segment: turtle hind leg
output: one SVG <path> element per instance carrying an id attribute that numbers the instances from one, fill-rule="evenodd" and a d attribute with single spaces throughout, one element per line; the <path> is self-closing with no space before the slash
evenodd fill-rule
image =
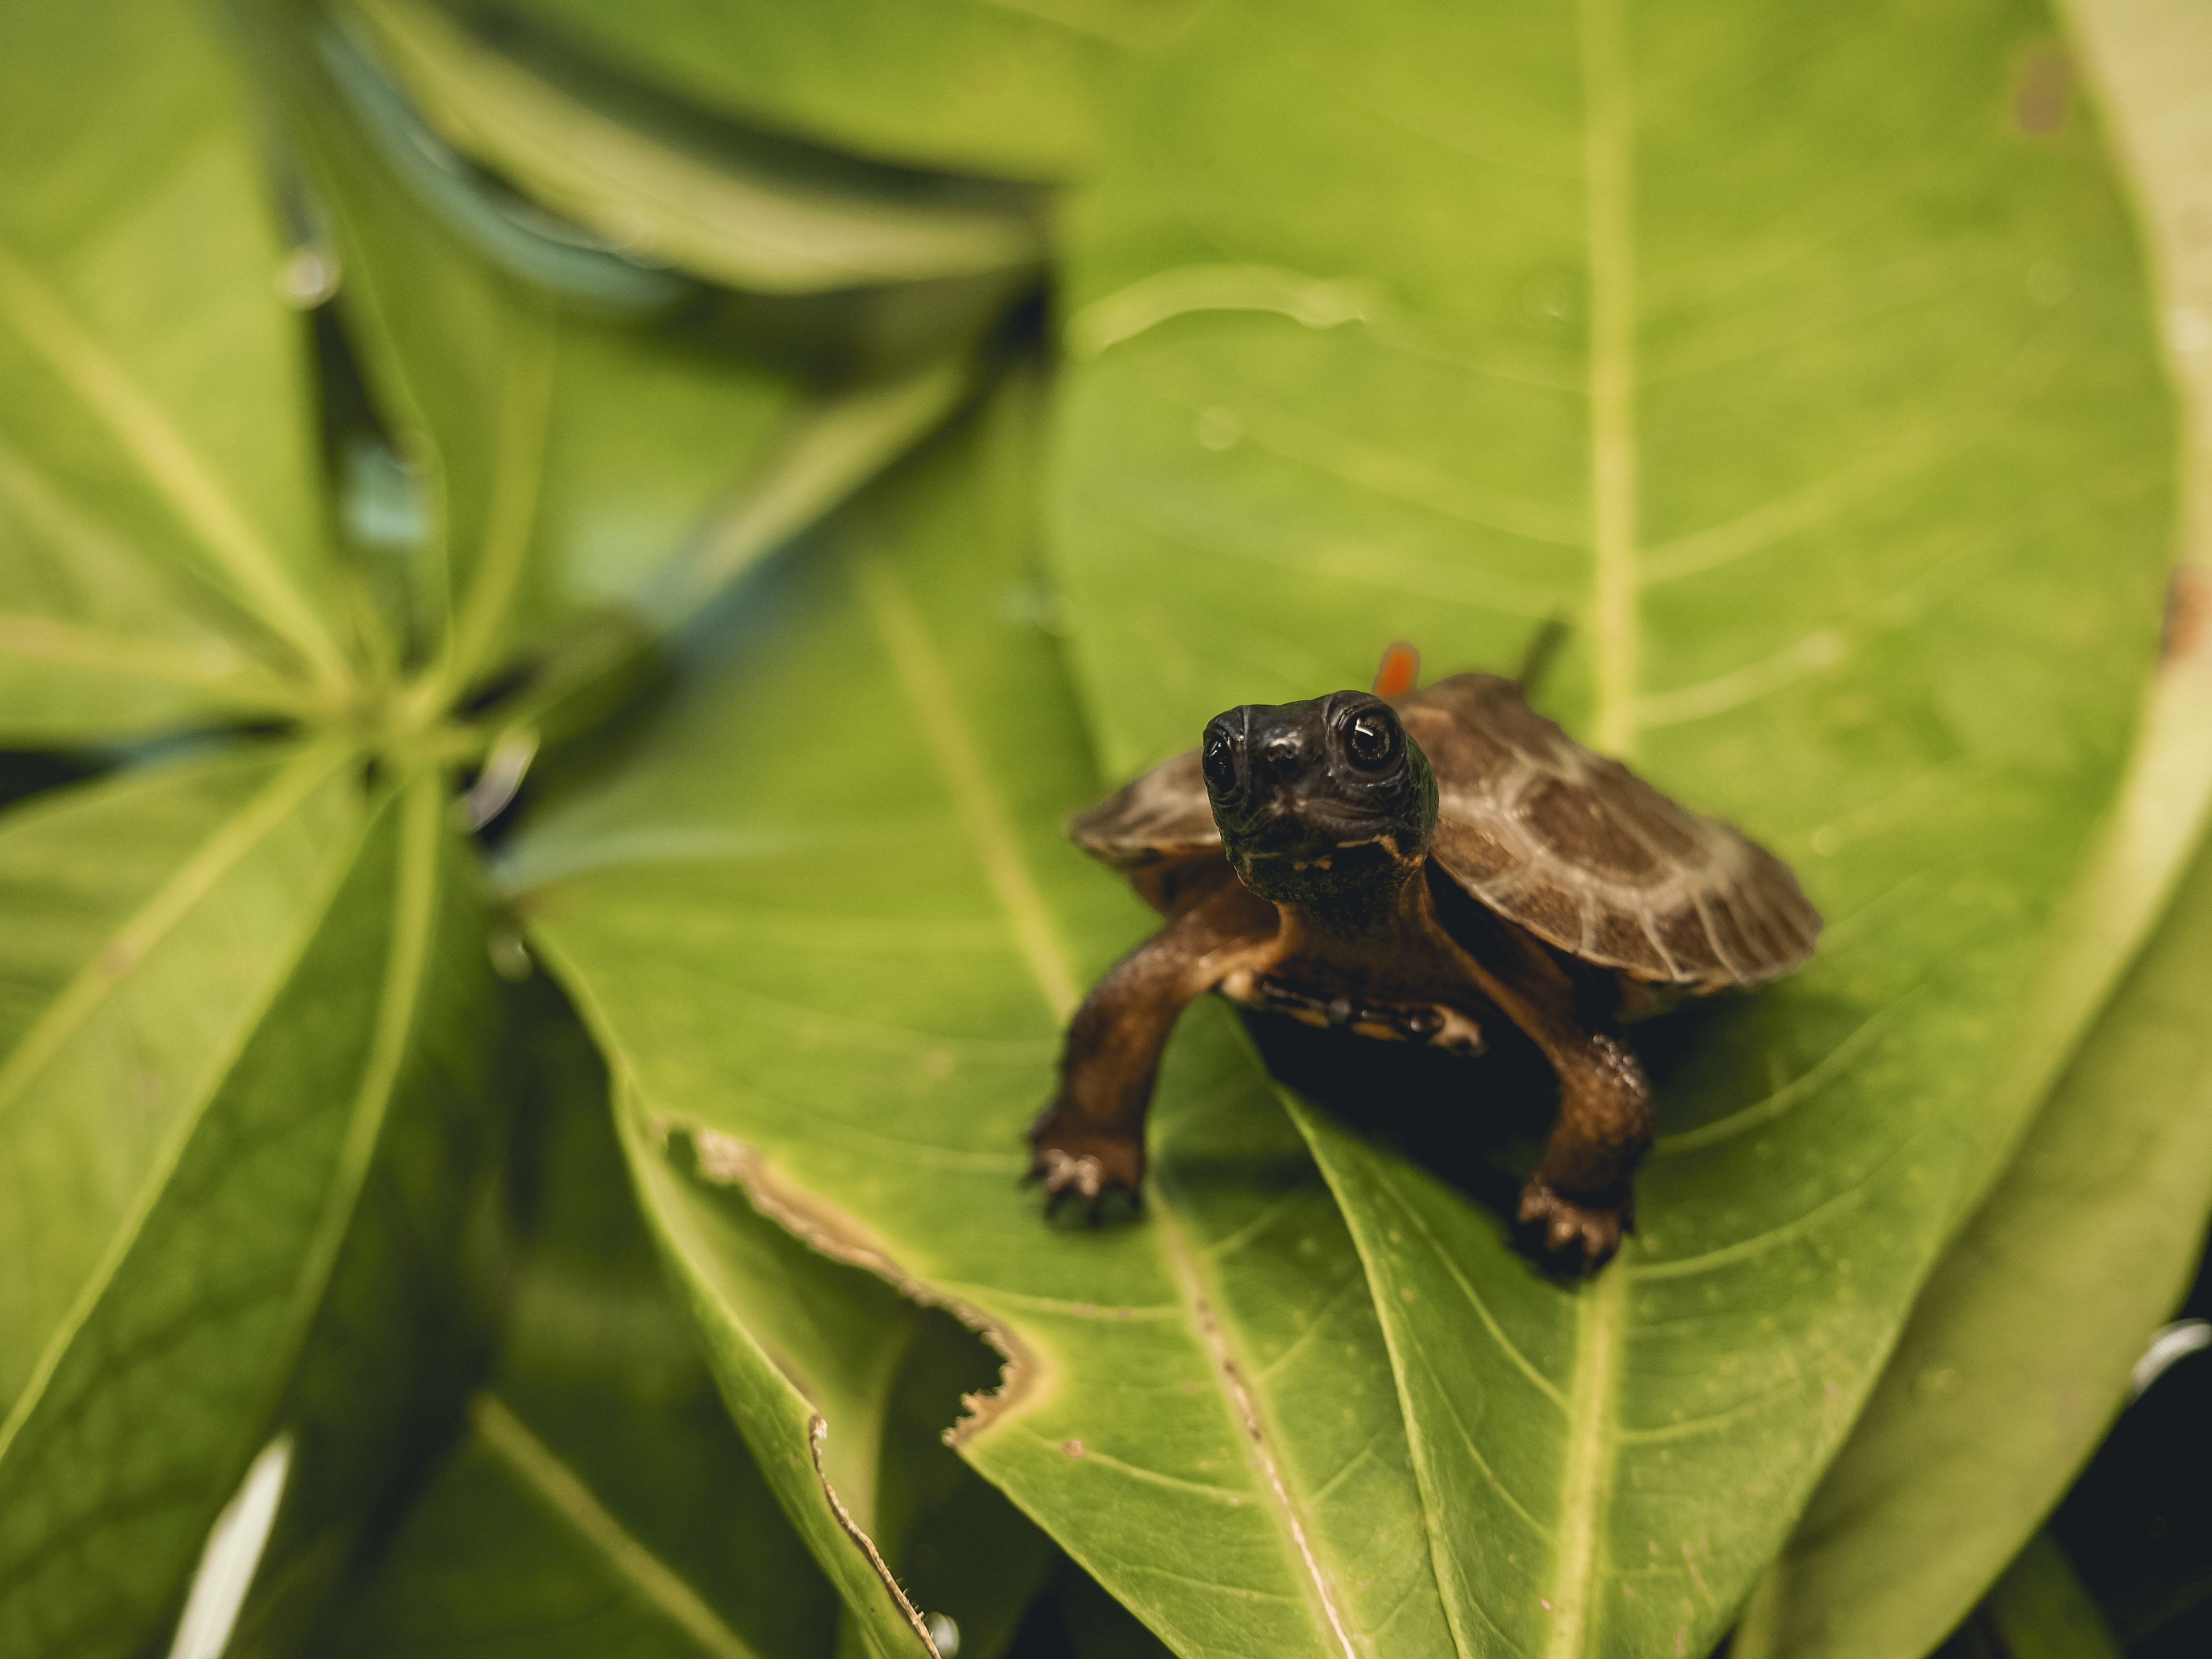
<path id="1" fill-rule="evenodd" d="M 1033 1153 L 1028 1178 L 1045 1183 L 1048 1214 L 1071 1195 L 1081 1198 L 1094 1221 L 1106 1196 L 1115 1191 L 1139 1194 L 1145 1169 L 1144 1130 L 1160 1060 L 1176 1020 L 1188 1004 L 1237 968 L 1261 965 L 1273 951 L 1279 921 L 1275 908 L 1231 878 L 1180 911 L 1147 942 L 1123 959 L 1094 988 L 1071 1020 L 1063 1046 L 1059 1091 L 1028 1131 Z"/>

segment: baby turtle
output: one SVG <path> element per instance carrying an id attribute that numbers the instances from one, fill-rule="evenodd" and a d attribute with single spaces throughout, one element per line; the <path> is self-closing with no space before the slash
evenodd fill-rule
<path id="1" fill-rule="evenodd" d="M 1419 690 L 1395 647 L 1374 693 L 1348 690 L 1282 706 L 1239 706 L 1207 722 L 1200 748 L 1163 763 L 1070 823 L 1076 842 L 1124 873 L 1167 922 L 1100 981 L 1073 1018 L 1065 1042 L 1058 1097 L 1032 1126 L 1033 1169 L 1054 1203 L 1140 1187 L 1145 1123 L 1159 1060 L 1180 1012 L 1203 991 L 1368 1036 L 1479 1054 L 1484 1021 L 1503 1015 L 1535 1042 L 1559 1078 L 1559 1115 L 1517 1215 L 1563 1267 L 1593 1267 L 1611 1257 L 1632 1219 L 1631 1176 L 1651 1143 L 1650 1087 L 1619 1022 L 1669 998 L 1758 985 L 1806 961 L 1821 923 L 1789 867 L 1726 823 L 1685 811 L 1618 763 L 1583 748 L 1528 707 L 1518 680 L 1463 672 Z"/>

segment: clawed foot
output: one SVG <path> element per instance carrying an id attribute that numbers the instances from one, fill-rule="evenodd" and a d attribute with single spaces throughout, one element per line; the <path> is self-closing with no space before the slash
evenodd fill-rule
<path id="1" fill-rule="evenodd" d="M 1074 1194 L 1084 1200 L 1091 1224 L 1097 1224 L 1106 1195 L 1117 1190 L 1127 1194 L 1133 1206 L 1139 1201 L 1145 1163 L 1141 1139 L 1108 1135 L 1069 1121 L 1073 1115 L 1064 1103 L 1056 1103 L 1042 1115 L 1029 1132 L 1035 1152 L 1026 1181 L 1042 1180 L 1047 1192 L 1046 1213 L 1052 1214 L 1064 1199 Z"/>
<path id="2" fill-rule="evenodd" d="M 1516 1220 L 1536 1237 L 1552 1264 L 1570 1272 L 1595 1270 L 1615 1255 L 1624 1231 L 1633 1230 L 1632 1206 L 1626 1203 L 1611 1207 L 1586 1206 L 1563 1197 L 1547 1187 L 1532 1181 L 1522 1192 Z"/>

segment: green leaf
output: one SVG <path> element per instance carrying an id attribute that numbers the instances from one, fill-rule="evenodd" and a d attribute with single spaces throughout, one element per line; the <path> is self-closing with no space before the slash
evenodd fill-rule
<path id="1" fill-rule="evenodd" d="M 348 39 L 307 9 L 261 3 L 245 11 L 262 71 L 332 227 L 341 279 L 338 303 L 350 343 L 363 360 L 375 404 L 426 506 L 418 544 L 398 550 L 409 560 L 404 613 L 390 620 L 399 665 L 430 670 L 421 706 L 434 712 L 500 658 L 509 613 L 525 577 L 547 457 L 556 337 L 552 297 L 481 256 L 459 229 L 433 216 L 396 162 L 411 156 L 416 173 L 437 170 L 379 119 L 374 73 Z"/>
<path id="2" fill-rule="evenodd" d="M 501 1306 L 508 1240 L 493 1234 L 496 1182 L 526 1082 L 560 1050 L 518 1018 L 515 994 L 493 982 L 492 956 L 476 898 L 477 873 L 457 860 L 448 868 L 420 1012 L 357 1199 L 335 1188 L 330 1201 L 352 1206 L 343 1241 L 274 1416 L 288 1451 L 289 1473 L 275 1528 L 259 1555 L 237 1632 L 223 1652 L 236 1656 L 325 1651 L 328 1631 L 309 1633 L 314 1619 L 356 1581 L 398 1511 L 456 1433 L 468 1393 L 483 1379 L 488 1325 Z"/>
<path id="3" fill-rule="evenodd" d="M 626 1087 L 619 1109 L 633 1178 L 690 1315 L 700 1328 L 726 1402 L 789 1516 L 843 1599 L 850 1641 L 864 1653 L 888 1656 L 929 1651 L 921 1611 L 902 1591 L 872 1534 L 884 1420 L 898 1366 L 912 1339 L 914 1311 L 883 1285 L 862 1285 L 757 1212 L 745 1194 L 728 1189 L 744 1149 L 724 1139 L 684 1135 L 673 1162 L 650 1143 L 656 1126 L 641 1121 L 635 1095 Z"/>
<path id="4" fill-rule="evenodd" d="M 825 291 L 878 283 L 974 276 L 1037 264 L 1042 257 L 1042 203 L 1030 193 L 848 164 L 837 168 L 788 145 L 700 123 L 686 124 L 605 78 L 517 40 L 511 27 L 501 41 L 477 33 L 437 7 L 409 0 L 359 0 L 358 10 L 447 140 L 625 251 L 738 288 L 772 293 Z"/>
<path id="5" fill-rule="evenodd" d="M 2197 1271 L 2212 1194 L 2212 1036 L 2203 1021 L 2202 989 L 2212 953 L 2212 856 L 2200 853 L 2143 955 L 2128 972 L 1992 1192 L 1930 1278 L 1865 1412 L 1748 1613 L 1738 1650 L 1746 1655 L 1921 1655 L 1954 1626 L 2065 1490 L 2128 1397 L 2130 1368 Z M 2212 659 L 2200 644 L 2194 655 L 2168 665 L 2160 692 L 2204 751 L 2202 709 L 2212 680 Z M 2202 824 L 2203 787 L 2181 803 L 2188 826 Z"/>
<path id="6" fill-rule="evenodd" d="M 340 231 L 342 312 L 370 368 L 375 396 L 428 501 L 429 535 L 411 554 L 416 592 L 398 630 L 427 672 L 404 701 L 419 715 L 502 669 L 544 653 L 530 714 L 585 681 L 607 678 L 714 600 L 756 559 L 820 514 L 939 422 L 967 392 L 967 349 L 1004 295 L 945 331 L 945 307 L 834 307 L 830 317 L 866 337 L 938 325 L 927 353 L 842 347 L 841 384 L 811 392 L 773 356 L 796 319 L 773 309 L 702 329 L 696 316 L 709 297 L 669 274 L 592 252 L 606 283 L 570 269 L 586 251 L 473 185 L 353 35 L 311 15 L 267 20 L 264 74 L 285 92 L 295 130 Z M 606 284 L 649 280 L 659 287 L 626 311 Z M 684 317 L 660 316 L 690 295 Z"/>
<path id="7" fill-rule="evenodd" d="M 188 1133 L 323 912 L 358 830 L 357 794 L 336 750 L 240 749 L 45 795 L 0 820 L 0 869 L 6 871 L 4 1069 L 0 1069 L 0 1153 L 13 1179 L 0 1222 L 10 1230 L 3 1254 L 16 1266 L 0 1285 L 0 1398 L 16 1401 L 120 1230 L 130 1226 Z"/>
<path id="8" fill-rule="evenodd" d="M 296 754 L 195 849 L 186 842 L 174 875 L 119 928 L 72 927 L 66 890 L 57 890 L 27 956 L 50 972 L 57 946 L 98 949 L 15 1047 L 4 1167 L 31 1249 L 10 1250 L 33 1293 L 9 1321 L 10 1355 L 27 1335 L 43 1346 L 0 1431 L 0 1645 L 20 1652 L 125 1655 L 145 1644 L 175 1602 L 207 1528 L 263 1441 L 319 1316 L 387 1269 L 388 1234 L 365 1253 L 350 1243 L 356 1221 L 386 1211 L 422 1219 L 412 1192 L 449 1179 L 444 1144 L 392 1143 L 390 1128 L 466 1071 L 473 987 L 487 978 L 482 937 L 460 896 L 435 778 L 419 775 L 360 830 L 353 785 L 325 751 Z M 149 784 L 128 778 L 19 816 L 9 836 L 9 863 L 33 876 L 70 873 L 55 843 L 95 856 L 101 836 L 162 824 L 163 793 L 251 772 L 228 757 Z M 352 1366 L 365 1389 L 393 1359 L 372 1352 Z M 179 1029 L 205 1048 L 178 1055 Z M 87 1053 L 110 1073 L 85 1075 Z"/>
<path id="9" fill-rule="evenodd" d="M 831 0 L 798 9 L 760 0 L 702 9 L 675 0 L 644 0 L 614 9 L 579 0 L 527 0 L 508 9 L 638 76 L 651 76 L 690 100 L 833 146 L 892 161 L 1028 179 L 1079 172 L 1098 145 L 1104 106 L 1133 51 L 1171 37 L 1203 8 L 1196 0 L 1049 0 L 1018 7 L 904 0 Z"/>
<path id="10" fill-rule="evenodd" d="M 1919 1654 L 1951 1627 L 2059 1496 L 2125 1398 L 2128 1369 L 2186 1285 L 2212 1200 L 2212 1143 L 2201 1132 L 2212 1058 L 2199 1034 L 2195 992 L 2212 938 L 2212 878 L 2202 854 L 2142 959 L 2135 963 L 1990 1196 L 1923 1291 L 1887 1373 L 1752 1609 L 1739 1648 L 1750 1653 Z M 2195 67 L 2212 63 L 2212 37 L 2194 13 L 2094 3 L 2075 8 L 2087 67 L 2101 85 L 2146 215 L 2179 347 L 2186 316 L 2212 310 L 2212 290 L 2191 261 L 2191 222 L 2209 198 L 2196 158 Z M 2150 694 L 2130 781 L 2100 856 L 2104 875 L 2085 897 L 2106 918 L 2152 917 L 2165 901 L 2176 849 L 2199 839 L 2212 787 L 2212 662 L 2200 621 L 2209 593 L 2200 562 L 2175 571 L 2166 649 Z M 2177 383 L 2196 414 L 2192 465 L 2185 476 L 2185 556 L 2206 556 L 2212 460 L 2203 450 L 2205 411 L 2212 409 L 2212 364 L 2183 349 L 2172 357 Z"/>
<path id="11" fill-rule="evenodd" d="M 1992 1588 L 1986 1611 L 2006 1653 L 2014 1659 L 2120 1659 L 2123 1651 L 2094 1601 L 2049 1532 L 2038 1532 Z"/>
<path id="12" fill-rule="evenodd" d="M 1538 699 L 1586 742 L 1627 755 L 1672 794 L 1743 823 L 1798 866 L 1831 927 L 1810 969 L 1756 997 L 1683 1013 L 1640 1038 L 1661 1092 L 1659 1147 L 1638 1182 L 1639 1236 L 1614 1267 L 1577 1288 L 1543 1283 L 1504 1244 L 1501 1215 L 1363 1130 L 1302 1114 L 1365 1261 L 1390 1346 L 1455 1636 L 1556 1655 L 1708 1650 L 1847 1430 L 1936 1255 L 2138 937 L 2186 839 L 2132 875 L 2153 895 L 2107 939 L 2061 902 L 2118 784 L 2165 559 L 2170 438 L 2130 234 L 2086 117 L 2022 98 L 2053 50 L 2045 19 L 2018 4 L 1838 13 L 1809 42 L 1799 9 L 1743 2 L 1668 22 L 1598 0 L 1523 18 L 1428 8 L 1213 7 L 1132 85 L 1125 133 L 1073 214 L 1071 372 L 1052 513 L 1087 704 L 1116 774 L 1185 747 L 1215 709 L 1363 684 L 1393 636 L 1422 643 L 1432 672 L 1512 668 L 1547 617 L 1570 620 L 1569 646 Z"/>
<path id="13" fill-rule="evenodd" d="M 1135 901 L 1066 846 L 1058 824 L 1097 785 L 1041 609 L 1029 551 L 1032 404 L 1018 386 L 775 568 L 747 608 L 775 619 L 677 703 L 613 774 L 519 830 L 509 879 L 526 890 L 532 935 L 583 1006 L 644 1127 L 631 1144 L 649 1208 L 674 1246 L 733 1408 L 773 1475 L 780 1443 L 799 1449 L 808 1412 L 770 1367 L 793 1352 L 815 1304 L 741 1219 L 751 1213 L 732 1195 L 711 1211 L 691 1163 L 659 1152 L 655 1127 L 820 1249 L 871 1268 L 986 1332 L 1009 1358 L 1006 1384 L 957 1431 L 959 1449 L 1115 1594 L 1187 1655 L 1345 1653 L 1352 1643 L 1408 1655 L 1450 1652 L 1386 1360 L 1354 1253 L 1309 1157 L 1221 1013 L 1200 1011 L 1166 1061 L 1146 1219 L 1097 1232 L 1043 1222 L 1036 1193 L 1020 1189 L 1024 1126 L 1048 1095 L 1057 1028 L 1084 981 L 1140 929 Z M 806 1364 L 801 1386 L 826 1390 L 835 1362 Z M 845 1431 L 825 1399 L 830 1451 Z"/>
<path id="14" fill-rule="evenodd" d="M 990 1393 L 999 1385 L 1001 1358 L 951 1316 L 932 1310 L 913 1322 L 913 1338 L 888 1402 L 871 1534 L 933 1634 L 939 1620 L 951 1620 L 963 1659 L 994 1659 L 1013 1642 L 1028 1608 L 1052 1570 L 1066 1559 L 1041 1530 L 945 1443 L 945 1419 L 968 1398 Z"/>
<path id="15" fill-rule="evenodd" d="M 0 23 L 0 167 L 19 182 L 0 204 L 0 738 L 20 744 L 126 737 L 167 725 L 301 710 L 330 702 L 345 678 L 317 562 L 321 514 L 305 441 L 301 327 L 277 297 L 281 251 L 234 87 L 189 9 L 164 0 L 104 0 L 64 11 L 14 8 Z"/>
<path id="16" fill-rule="evenodd" d="M 337 1565 L 360 1576 L 350 1584 L 318 1584 L 319 1621 L 304 1625 L 295 1588 L 314 1578 L 330 1541 L 302 1539 L 292 1562 L 274 1545 L 231 1653 L 312 1652 L 368 1656 L 436 1649 L 468 1655 L 631 1652 L 789 1659 L 826 1654 L 832 1640 L 836 1602 L 730 1424 L 639 1221 L 608 1119 L 605 1073 L 571 1014 L 540 995 L 516 1051 L 530 1103 L 496 1218 L 471 1256 L 477 1278 L 507 1281 L 495 1358 L 469 1389 L 456 1440 L 410 1474 L 409 1501 L 379 1530 L 380 1547 Z"/>

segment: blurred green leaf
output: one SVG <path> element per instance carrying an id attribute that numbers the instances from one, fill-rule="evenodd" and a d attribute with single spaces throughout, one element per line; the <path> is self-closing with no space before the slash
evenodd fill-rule
<path id="1" fill-rule="evenodd" d="M 951 1620 L 961 1659 L 994 1659 L 1006 1650 L 1047 1577 L 1065 1559 L 1041 1530 L 945 1443 L 945 1416 L 967 1397 L 988 1394 L 1000 1385 L 1000 1358 L 951 1316 L 934 1310 L 914 1321 L 913 1337 L 888 1404 L 872 1532 L 907 1594 L 927 1621 Z"/>
<path id="2" fill-rule="evenodd" d="M 6 870 L 5 1071 L 0 1073 L 0 1133 L 14 1181 L 0 1220 L 10 1231 L 4 1254 L 17 1267 L 0 1280 L 0 1397 L 16 1401 L 111 1245 L 143 1206 L 142 1184 L 164 1179 L 179 1126 L 187 1133 L 324 911 L 358 832 L 359 801 L 339 750 L 293 748 L 237 750 L 47 794 L 0 818 L 0 869 Z"/>
<path id="3" fill-rule="evenodd" d="M 750 562 L 818 515 L 940 421 L 965 393 L 976 319 L 940 340 L 940 354 L 849 385 L 806 387 L 765 356 L 775 316 L 711 332 L 665 313 L 690 285 L 632 264 L 668 290 L 630 316 L 560 270 L 503 253 L 520 237 L 561 261 L 579 257 L 552 222 L 509 224 L 482 201 L 452 199 L 465 163 L 446 154 L 351 36 L 315 12 L 258 11 L 270 76 L 287 88 L 293 123 L 339 229 L 340 307 L 371 370 L 372 392 L 428 503 L 427 538 L 411 550 L 412 612 L 397 630 L 429 671 L 405 701 L 419 714 L 540 653 L 538 702 L 611 673 L 714 601 Z"/>
<path id="4" fill-rule="evenodd" d="M 779 1361 L 827 1419 L 830 1454 L 846 1431 L 827 1379 L 834 1363 L 794 1358 L 817 1304 L 738 1222 L 750 1214 L 734 1194 L 711 1209 L 694 1164 L 718 1170 L 800 1236 L 983 1328 L 1010 1357 L 1006 1384 L 957 1431 L 958 1447 L 1108 1588 L 1186 1654 L 1341 1653 L 1346 1642 L 1387 1642 L 1393 1654 L 1449 1652 L 1386 1362 L 1356 1257 L 1308 1156 L 1220 1012 L 1199 1012 L 1166 1063 L 1146 1219 L 1103 1231 L 1046 1224 L 1017 1180 L 1027 1163 L 1021 1131 L 1048 1094 L 1056 1030 L 1080 987 L 1137 929 L 1135 902 L 1066 846 L 1058 822 L 1097 787 L 1052 641 L 1038 629 L 1030 510 L 1034 404 L 1017 389 L 888 482 L 747 594 L 756 626 L 608 778 L 525 824 L 512 854 L 532 931 L 616 1063 L 641 1128 L 632 1144 L 650 1207 L 690 1279 L 731 1403 L 769 1469 L 801 1446 L 810 1410 L 772 1367 Z"/>
<path id="5" fill-rule="evenodd" d="M 1992 1587 L 1985 1613 L 2009 1659 L 2120 1659 L 2123 1652 L 2095 1604 L 2050 1533 L 2039 1531 Z"/>
<path id="6" fill-rule="evenodd" d="M 659 101 L 622 94 L 618 84 L 540 52 L 517 54 L 511 27 L 505 43 L 474 31 L 441 7 L 415 0 L 358 0 L 357 9 L 442 133 L 457 146 L 628 252 L 738 288 L 769 292 L 811 292 L 879 283 L 973 275 L 1037 264 L 1043 256 L 1040 201 L 1031 195 L 852 164 L 834 169 L 793 147 L 672 120 Z"/>
<path id="7" fill-rule="evenodd" d="M 331 217 L 340 277 L 338 302 L 351 346 L 362 356 L 374 402 L 426 507 L 417 544 L 394 550 L 406 562 L 404 613 L 386 619 L 397 665 L 428 671 L 419 703 L 434 710 L 501 659 L 516 594 L 526 579 L 550 426 L 556 330 L 552 295 L 497 267 L 427 209 L 395 162 L 408 142 L 374 125 L 374 110 L 343 36 L 307 12 L 277 1 L 244 8 L 240 26 L 253 42 L 318 201 Z"/>
<path id="8" fill-rule="evenodd" d="M 423 1218 L 406 1190 L 467 1179 L 443 1144 L 411 1154 L 394 1130 L 450 1090 L 465 1097 L 488 965 L 431 775 L 417 775 L 360 829 L 353 784 L 325 750 L 307 750 L 268 775 L 230 756 L 148 781 L 131 776 L 19 812 L 9 835 L 10 863 L 50 891 L 42 923 L 19 934 L 34 986 L 76 970 L 26 1022 L 11 1054 L 6 1172 L 24 1243 L 9 1257 L 32 1265 L 9 1338 L 15 1402 L 0 1431 L 0 1648 L 27 1653 L 128 1654 L 144 1644 L 175 1603 L 208 1526 L 261 1443 L 322 1314 L 390 1267 L 377 1245 L 349 1254 L 356 1223 L 392 1209 Z M 149 822 L 168 829 L 176 872 L 121 925 L 85 926 L 70 901 L 124 911 L 90 871 L 125 824 L 141 836 Z M 191 787 L 252 777 L 262 787 L 196 846 L 178 834 Z M 350 1380 L 365 1390 L 381 1373 L 373 1345 Z"/>
<path id="9" fill-rule="evenodd" d="M 1032 179 L 1080 173 L 1099 145 L 1103 110 L 1133 52 L 1171 37 L 1205 9 L 1199 0 L 1034 0 L 1018 6 L 977 5 L 957 0 L 823 0 L 801 9 L 757 0 L 702 8 L 678 0 L 640 0 L 613 9 L 580 0 L 520 0 L 502 11 L 706 106 L 883 160 Z"/>
<path id="10" fill-rule="evenodd" d="M 133 736 L 162 726 L 326 706 L 346 676 L 316 555 L 321 527 L 305 427 L 301 328 L 276 293 L 282 249 L 267 211 L 234 86 L 189 9 L 161 0 L 102 0 L 64 9 L 12 8 L 0 22 L 0 165 L 15 182 L 0 203 L 0 736 L 19 744 Z"/>
<path id="11" fill-rule="evenodd" d="M 2196 1272 L 2212 1198 L 2212 1032 L 2203 1018 L 2203 992 L 2212 953 L 2212 856 L 2200 855 L 2144 955 L 2128 973 L 1993 1192 L 1931 1278 L 1861 1419 L 1747 1620 L 1741 1653 L 1917 1656 L 1942 1638 L 2063 1492 L 2128 1396 L 2130 1368 Z M 2187 689 L 2201 700 L 2205 676 L 2199 663 Z"/>
<path id="12" fill-rule="evenodd" d="M 290 1560 L 273 1544 L 232 1653 L 392 1654 L 430 1647 L 461 1654 L 657 1653 L 817 1659 L 830 1649 L 836 1604 L 730 1424 L 638 1219 L 608 1122 L 605 1074 L 581 1031 L 554 996 L 539 996 L 515 1054 L 531 1103 L 503 1200 L 475 1239 L 474 1271 L 506 1283 L 496 1357 L 472 1389 L 453 1443 L 412 1474 L 404 1503 L 330 1576 L 359 1573 L 358 1583 L 316 1585 L 320 1606 L 307 1615 L 286 1603 L 317 1573 L 329 1541 L 301 1539 Z"/>
<path id="13" fill-rule="evenodd" d="M 2125 1398 L 2128 1369 L 2188 1282 L 2212 1200 L 2212 1142 L 2201 1132 L 2212 1069 L 2195 995 L 2212 938 L 2212 875 L 2203 854 L 2031 1129 L 2016 1158 L 1924 1290 L 1881 1383 L 1749 1614 L 1744 1651 L 1918 1655 L 1949 1628 L 2064 1490 Z M 2212 284 L 2193 255 L 2196 219 L 2212 201 L 2200 163 L 2206 131 L 2196 87 L 2212 58 L 2212 31 L 2192 9 L 2087 0 L 2073 8 L 2087 69 L 2100 87 L 2145 216 L 2166 301 L 2175 378 L 2190 413 L 2183 563 L 2174 575 L 2165 654 L 2146 707 L 2134 773 L 2102 856 L 2109 876 L 2086 899 L 2108 914 L 2151 914 L 2174 865 L 2170 849 L 2197 839 L 2212 784 L 2212 665 L 2200 619 L 2212 593 L 2203 571 L 2212 544 L 2212 451 L 2205 448 L 2212 366 L 2184 348 L 2186 316 L 2212 310 Z"/>
<path id="14" fill-rule="evenodd" d="M 1170 1651 L 1093 1579 L 1071 1564 L 1059 1576 L 1053 1593 L 1076 1659 L 1161 1659 Z"/>

